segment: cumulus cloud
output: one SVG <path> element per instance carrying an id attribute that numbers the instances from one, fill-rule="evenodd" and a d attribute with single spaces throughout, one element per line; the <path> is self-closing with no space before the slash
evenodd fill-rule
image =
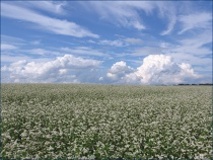
<path id="1" fill-rule="evenodd" d="M 9 76 L 7 80 L 6 78 L 5 81 L 10 82 L 81 82 L 80 78 L 86 74 L 90 74 L 90 70 L 93 68 L 97 68 L 100 65 L 101 61 L 99 61 L 91 59 L 85 59 L 80 57 L 76 57 L 72 55 L 67 54 L 62 57 L 58 57 L 54 60 L 46 62 L 27 62 L 26 60 L 22 60 L 3 67 L 1 69 L 3 73 L 5 72 L 10 75 Z"/>
<path id="2" fill-rule="evenodd" d="M 117 62 L 114 64 L 113 65 L 109 70 L 107 74 L 107 77 L 115 81 L 120 80 L 118 79 L 124 80 L 126 79 L 125 76 L 130 73 L 134 71 L 134 69 L 126 65 L 126 62 L 122 61 L 118 62 Z"/>
<path id="3" fill-rule="evenodd" d="M 137 68 L 136 74 L 139 78 L 140 77 L 142 83 L 151 84 L 163 84 L 178 83 L 182 83 L 187 78 L 198 78 L 198 75 L 196 75 L 190 65 L 188 64 L 183 63 L 179 64 L 175 63 L 170 56 L 162 55 L 150 55 L 146 57 L 145 57 L 141 66 Z"/>
<path id="4" fill-rule="evenodd" d="M 107 74 L 107 77 L 114 81 L 116 80 L 119 82 L 124 83 L 128 83 L 149 84 L 171 84 L 186 83 L 190 83 L 190 81 L 199 78 L 200 76 L 196 74 L 189 64 L 185 63 L 178 64 L 174 62 L 171 56 L 161 55 L 149 55 L 143 59 L 143 64 L 139 67 L 136 69 L 130 68 L 132 67 L 127 66 L 125 62 L 118 62 L 114 64 L 113 65 L 110 69 Z"/>
<path id="5" fill-rule="evenodd" d="M 144 58 L 142 65 L 137 68 L 133 68 L 128 66 L 126 62 L 122 61 L 117 62 L 110 67 L 105 76 L 104 76 L 99 67 L 102 62 L 97 60 L 91 59 L 87 59 L 67 54 L 63 56 L 50 61 L 37 62 L 33 61 L 29 62 L 25 60 L 21 60 L 13 63 L 7 66 L 6 65 L 1 68 L 2 74 L 2 82 L 34 82 L 51 83 L 56 82 L 60 83 L 64 82 L 69 83 L 102 83 L 129 84 L 167 84 L 190 83 L 194 83 L 197 79 L 202 78 L 194 72 L 190 64 L 184 63 L 177 63 L 173 60 L 171 56 L 163 55 L 150 55 Z"/>

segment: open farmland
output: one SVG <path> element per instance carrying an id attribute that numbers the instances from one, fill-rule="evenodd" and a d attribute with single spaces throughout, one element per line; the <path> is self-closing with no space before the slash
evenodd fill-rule
<path id="1" fill-rule="evenodd" d="M 2 157 L 7 158 L 23 159 L 26 158 L 48 158 L 52 159 L 65 158 L 87 158 L 92 159 L 113 158 L 117 158 L 121 157 L 125 159 L 142 158 L 161 158 L 165 157 L 187 159 L 201 159 L 205 158 L 210 159 L 212 154 L 211 128 L 212 120 L 212 86 L 124 86 L 69 84 L 1 84 L 2 124 Z"/>

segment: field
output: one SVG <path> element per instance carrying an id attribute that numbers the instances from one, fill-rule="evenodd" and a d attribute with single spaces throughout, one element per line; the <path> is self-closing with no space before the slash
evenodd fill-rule
<path id="1" fill-rule="evenodd" d="M 42 159 L 46 158 L 53 159 L 65 158 L 70 159 L 100 159 L 115 158 L 131 159 L 135 158 L 154 159 L 178 159 L 210 159 L 212 154 L 212 86 L 124 86 L 102 85 L 64 84 L 1 84 L 1 121 L 2 143 L 1 156 L 4 158 L 22 159 L 27 158 Z"/>

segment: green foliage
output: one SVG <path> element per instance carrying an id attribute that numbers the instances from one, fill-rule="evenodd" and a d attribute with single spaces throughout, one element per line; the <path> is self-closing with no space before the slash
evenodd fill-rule
<path id="1" fill-rule="evenodd" d="M 22 159 L 27 158 L 56 159 L 63 158 L 72 159 L 76 158 L 81 159 L 85 158 L 92 159 L 123 158 L 126 159 L 140 158 L 151 159 L 196 159 L 211 158 L 211 134 L 212 130 L 211 125 L 211 97 L 212 99 L 211 87 L 207 86 L 123 86 L 58 84 L 3 84 L 1 92 L 2 100 L 2 145 L 3 149 L 1 152 L 2 157 L 7 158 Z"/>

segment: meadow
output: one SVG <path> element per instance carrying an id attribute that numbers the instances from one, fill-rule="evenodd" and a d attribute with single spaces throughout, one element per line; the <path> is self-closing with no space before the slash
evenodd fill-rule
<path id="1" fill-rule="evenodd" d="M 211 159 L 212 153 L 212 86 L 146 86 L 102 85 L 70 84 L 1 84 L 1 141 L 2 139 L 1 157 L 5 159 L 57 159 L 61 158 L 68 159 L 134 159 L 198 159 Z"/>

